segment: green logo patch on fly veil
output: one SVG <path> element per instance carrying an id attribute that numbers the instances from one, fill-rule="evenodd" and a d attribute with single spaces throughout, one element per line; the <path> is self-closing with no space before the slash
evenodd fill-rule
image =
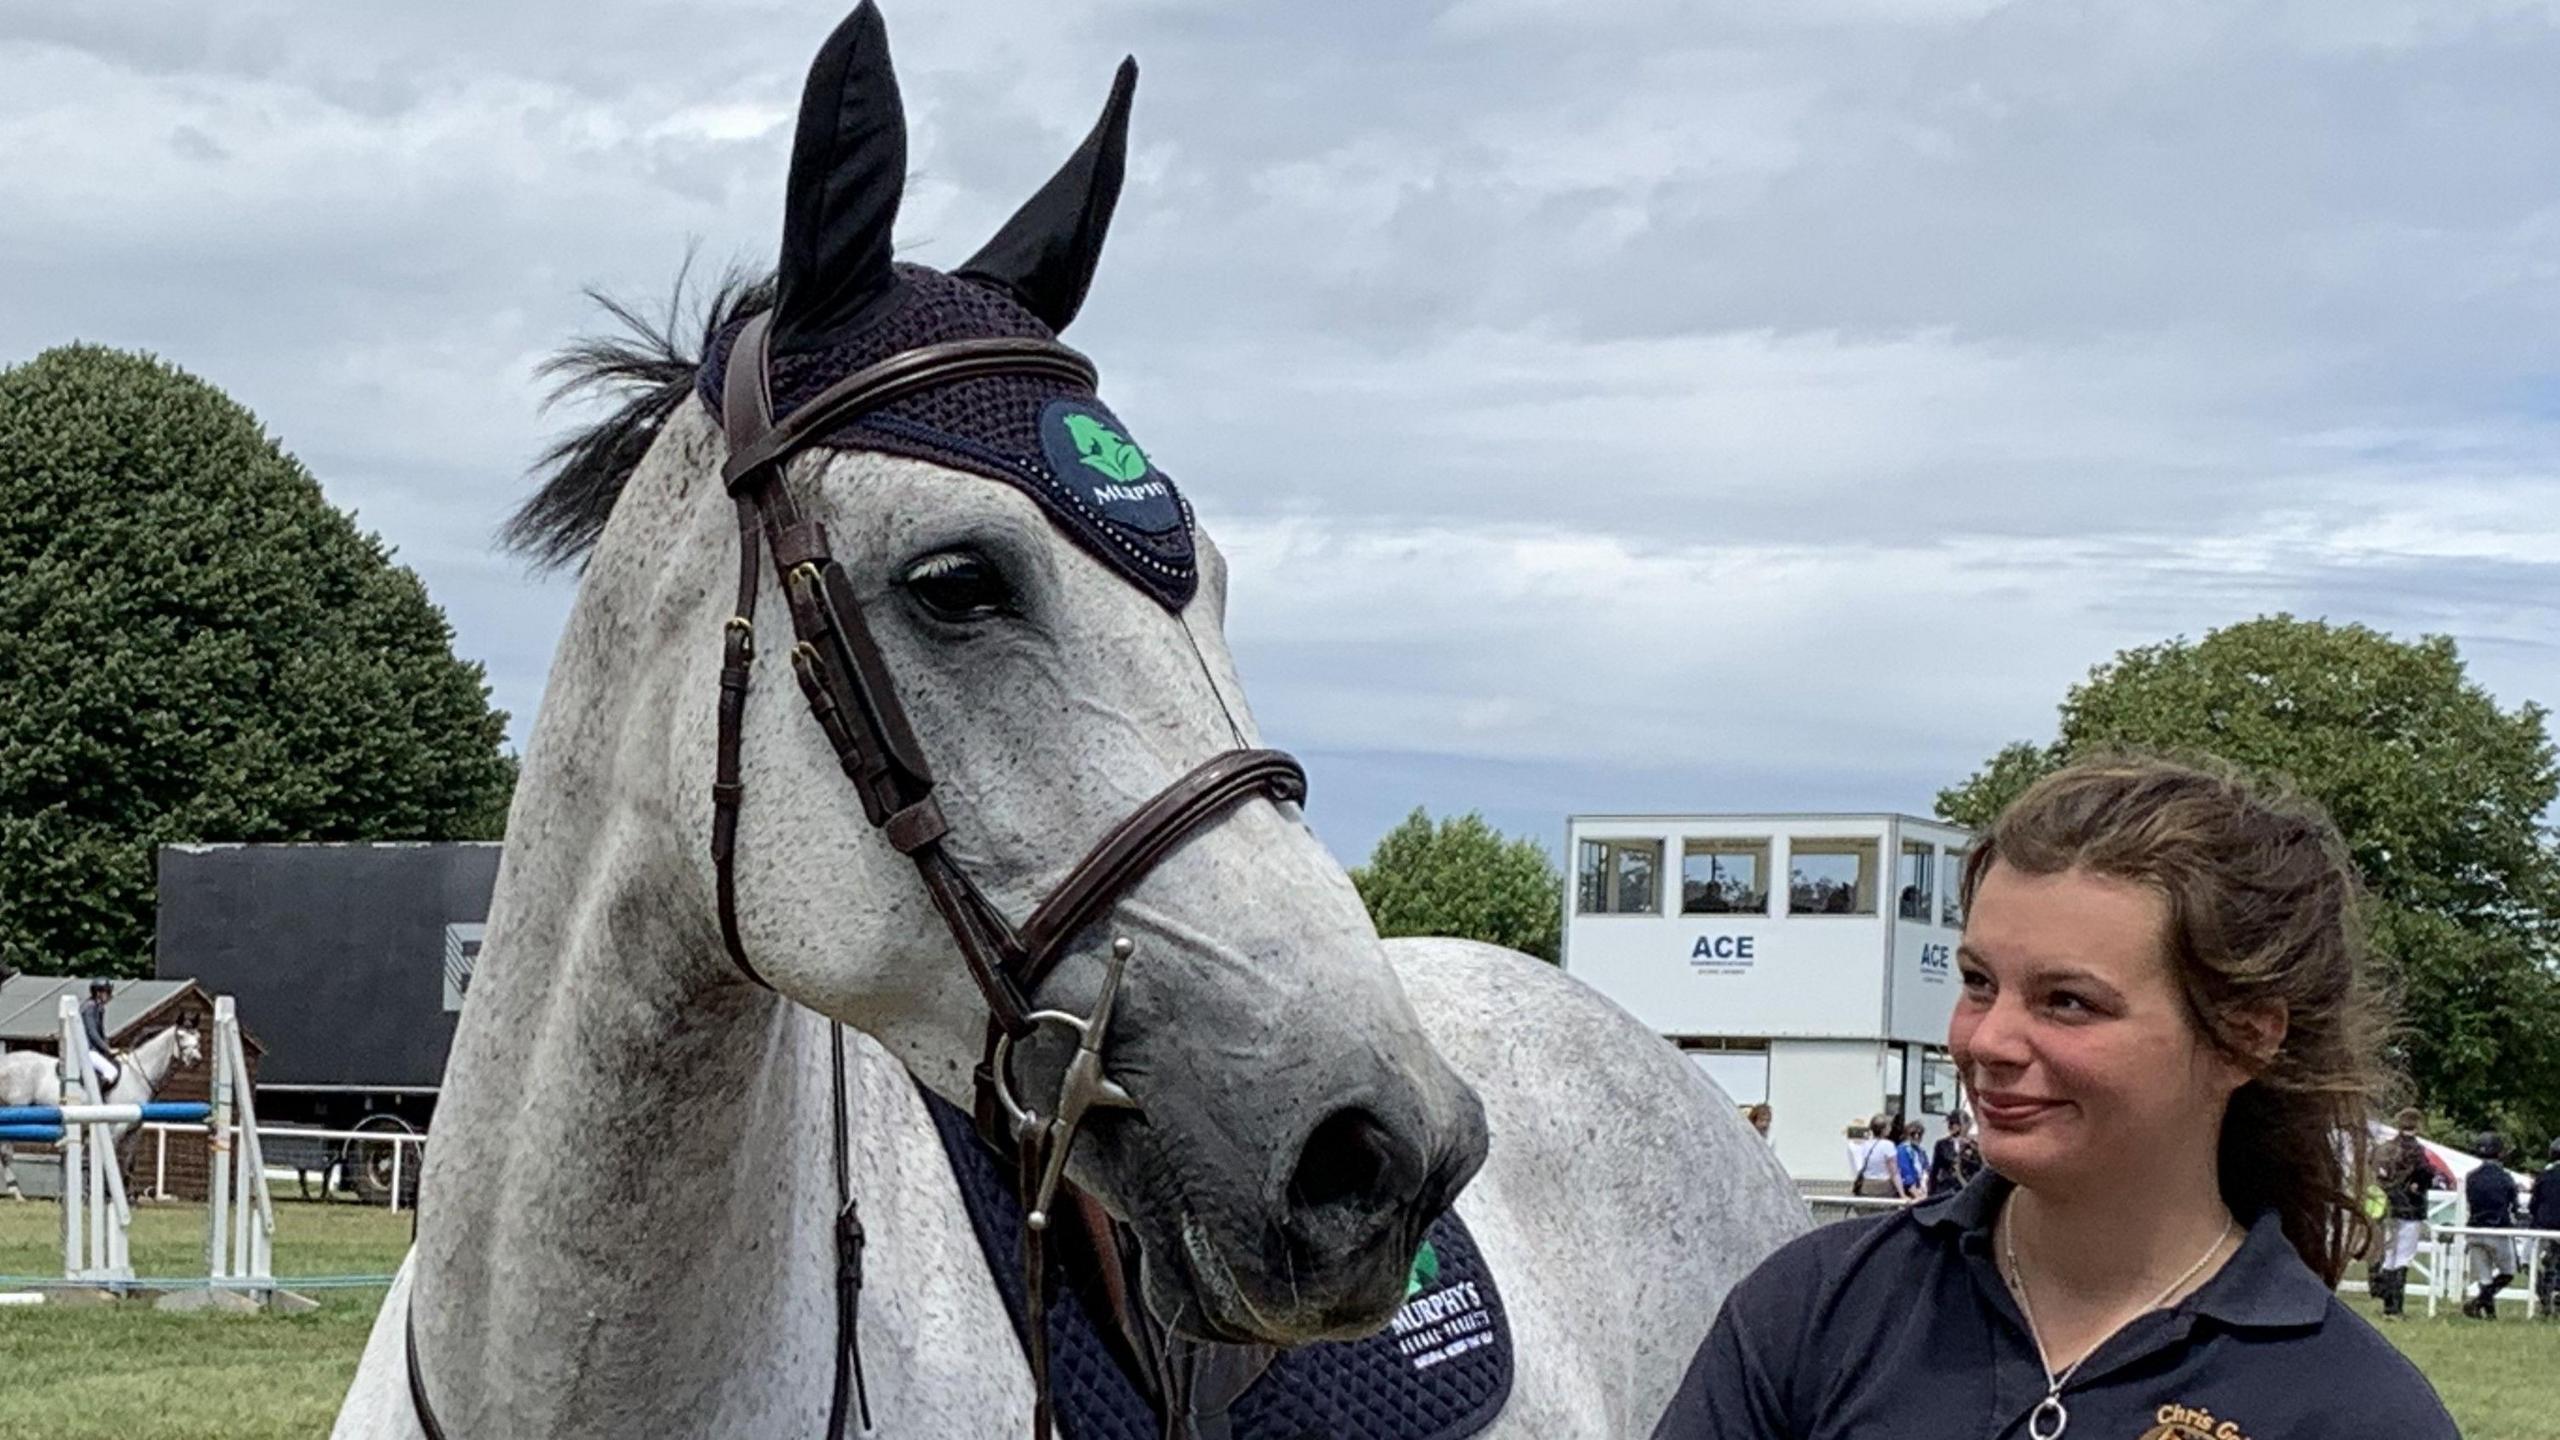
<path id="1" fill-rule="evenodd" d="M 1150 464 L 1140 449 L 1103 420 L 1088 413 L 1070 413 L 1063 419 L 1069 435 L 1075 444 L 1082 464 L 1118 481 L 1129 482 L 1143 479 Z"/>
<path id="2" fill-rule="evenodd" d="M 1436 1282 L 1440 1268 L 1438 1252 L 1427 1238 L 1416 1253 L 1409 1272 L 1406 1299 L 1410 1299 Z"/>
<path id="3" fill-rule="evenodd" d="M 1187 519 L 1171 482 L 1128 435 L 1124 426 L 1095 398 L 1079 396 L 1052 400 L 1043 410 L 1039 429 L 1044 455 L 1053 476 L 1094 518 L 1153 537 L 1183 529 Z"/>

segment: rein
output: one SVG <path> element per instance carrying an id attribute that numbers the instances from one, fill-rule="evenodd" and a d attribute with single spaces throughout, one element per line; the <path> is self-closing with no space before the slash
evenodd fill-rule
<path id="1" fill-rule="evenodd" d="M 1097 374 L 1083 355 L 1049 340 L 998 338 L 935 342 L 897 353 L 835 382 L 777 422 L 772 410 L 768 349 L 772 312 L 749 318 L 733 341 L 723 384 L 724 482 L 736 505 L 740 559 L 736 608 L 723 629 L 711 840 L 719 927 L 728 956 L 746 978 L 772 989 L 748 956 L 736 913 L 735 857 L 743 785 L 742 727 L 757 647 L 755 620 L 765 552 L 770 551 L 793 625 L 790 664 L 810 710 L 873 827 L 913 862 L 987 1008 L 986 1042 L 974 1074 L 974 1123 L 981 1138 L 1013 1164 L 1026 1219 L 1021 1250 L 1029 1304 L 1025 1343 L 1035 1391 L 1034 1439 L 1050 1440 L 1054 1421 L 1047 1341 L 1047 1233 L 1068 1156 L 1087 1116 L 1096 1109 L 1136 1109 L 1134 1098 L 1106 1076 L 1103 1059 L 1111 1012 L 1133 947 L 1124 937 L 1111 944 L 1103 988 L 1089 1017 L 1035 1008 L 1033 997 L 1076 939 L 1172 850 L 1246 800 L 1303 801 L 1306 777 L 1294 758 L 1272 749 L 1232 749 L 1207 759 L 1138 807 L 1099 839 L 1017 928 L 944 848 L 950 826 L 933 794 L 935 780 L 847 574 L 832 554 L 825 525 L 807 517 L 784 477 L 786 462 L 847 422 L 925 389 L 996 375 L 1029 375 L 1092 388 Z M 841 1440 L 850 1392 L 866 1432 L 870 1424 L 857 1332 L 864 1235 L 848 1174 L 843 1025 L 832 1023 L 838 1334 L 836 1378 L 825 1435 Z M 1015 1047 L 1043 1027 L 1074 1033 L 1079 1045 L 1046 1109 L 1019 1096 L 1009 1066 Z M 429 1440 L 447 1440 L 427 1401 L 411 1307 L 406 1343 L 413 1409 Z"/>

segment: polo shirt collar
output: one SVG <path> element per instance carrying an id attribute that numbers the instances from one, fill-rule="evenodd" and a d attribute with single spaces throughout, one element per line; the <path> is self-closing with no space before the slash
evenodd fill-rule
<path id="1" fill-rule="evenodd" d="M 2206 1316 L 2234 1328 L 2290 1328 L 2320 1325 L 2325 1317 L 2332 1293 L 2300 1258 L 2284 1233 L 2279 1213 L 2267 1208 L 2249 1221 L 2238 1250 L 2213 1278 L 2179 1305 L 2178 1310 Z M 1988 1255 L 1998 1211 L 2015 1185 L 1988 1169 L 1956 1193 L 1913 1206 L 1912 1219 L 1925 1230 L 1956 1238 L 1970 1252 Z"/>
<path id="2" fill-rule="evenodd" d="M 2302 1260 L 2285 1234 L 2279 1214 L 2270 1207 L 2251 1219 L 2238 1251 L 2224 1267 L 2182 1306 L 2236 1328 L 2284 1328 L 2317 1326 L 2325 1319 L 2332 1292 Z"/>
<path id="3" fill-rule="evenodd" d="M 1986 1169 L 1953 1194 L 1926 1200 L 1911 1210 L 1914 1221 L 1927 1231 L 1957 1234 L 1986 1243 L 2003 1201 L 2015 1186 L 1997 1173 Z"/>

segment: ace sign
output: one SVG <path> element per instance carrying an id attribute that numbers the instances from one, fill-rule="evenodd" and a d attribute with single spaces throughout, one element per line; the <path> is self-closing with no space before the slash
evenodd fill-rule
<path id="1" fill-rule="evenodd" d="M 1756 960 L 1756 935 L 1717 934 L 1695 936 L 1688 960 L 1694 972 L 1705 974 L 1732 974 L 1748 971 Z"/>

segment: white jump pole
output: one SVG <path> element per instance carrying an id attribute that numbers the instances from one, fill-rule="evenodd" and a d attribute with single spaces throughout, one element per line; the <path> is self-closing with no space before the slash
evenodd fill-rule
<path id="1" fill-rule="evenodd" d="M 112 1214 L 106 1218 L 103 1265 L 109 1278 L 128 1281 L 133 1278 L 129 1250 L 132 1210 L 123 1175 L 121 1151 L 116 1141 L 114 1124 L 98 1123 L 93 1132 L 90 1163 L 104 1175 Z"/>
<path id="2" fill-rule="evenodd" d="M 275 1226 L 271 1194 L 265 1180 L 262 1145 L 256 1130 L 254 1102 L 235 1018 L 226 1013 L 217 1024 L 216 1041 L 227 1056 L 236 1091 L 234 1108 L 239 1120 L 241 1141 L 237 1179 L 241 1191 L 236 1198 L 241 1241 L 240 1251 L 248 1277 L 260 1281 L 272 1280 L 272 1239 Z"/>
<path id="3" fill-rule="evenodd" d="M 120 1152 L 114 1138 L 114 1126 L 102 1123 L 94 1126 L 90 1162 L 105 1178 L 109 1213 L 102 1217 L 105 1241 L 101 1262 L 105 1274 L 115 1279 L 130 1279 L 129 1251 L 130 1201 L 124 1186 Z"/>
<path id="4" fill-rule="evenodd" d="M 64 1273 L 66 1280 L 78 1279 L 84 1269 L 85 1220 L 82 1203 L 85 1151 L 82 1126 L 65 1126 L 62 1146 L 61 1179 Z M 62 1094 L 66 1099 L 85 1093 L 81 1083 L 85 1070 L 85 1048 L 75 1000 L 67 995 L 59 997 L 57 1010 L 59 1074 Z"/>
<path id="5" fill-rule="evenodd" d="M 214 1001 L 216 1043 L 213 1048 L 212 1110 L 208 1133 L 210 1168 L 208 1192 L 207 1261 L 209 1278 L 218 1281 L 230 1276 L 228 1206 L 232 1181 L 232 1153 L 233 1131 L 231 1053 L 218 1039 L 234 1022 L 232 997 L 218 996 Z"/>
<path id="6" fill-rule="evenodd" d="M 84 1172 L 88 1226 L 88 1241 L 84 1259 L 84 1274 L 93 1275 L 103 1267 L 107 1245 L 106 1232 L 109 1226 L 103 1168 L 100 1164 L 101 1150 L 107 1139 L 103 1127 L 87 1127 Z M 85 1057 L 80 1069 L 83 1100 L 95 1105 L 103 1100 L 95 1072 L 86 1064 Z"/>

